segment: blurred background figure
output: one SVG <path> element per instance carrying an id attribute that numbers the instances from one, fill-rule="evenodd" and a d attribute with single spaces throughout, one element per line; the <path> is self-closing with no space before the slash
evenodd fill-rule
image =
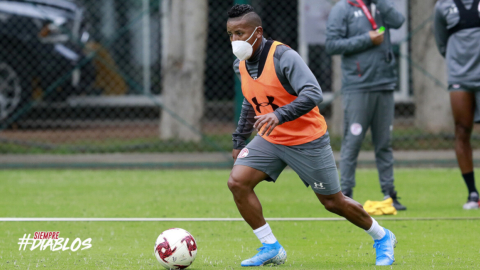
<path id="1" fill-rule="evenodd" d="M 459 167 L 468 190 L 467 203 L 464 204 L 463 209 L 478 209 L 480 204 L 478 191 L 475 184 L 472 148 L 470 141 L 474 123 L 480 123 L 480 51 L 478 46 L 480 39 L 480 13 L 479 0 L 440 0 L 435 7 L 435 22 L 434 26 L 436 43 L 441 55 L 446 58 L 450 98 L 455 127 L 455 150 Z"/>
<path id="2" fill-rule="evenodd" d="M 364 138 L 368 129 L 371 128 L 372 136 L 372 141 L 375 147 L 375 155 L 381 188 L 385 199 L 392 197 L 396 210 L 406 210 L 405 206 L 401 205 L 398 200 L 394 185 L 393 164 L 394 163 L 391 145 L 391 137 L 394 115 L 394 91 L 397 87 L 397 77 L 396 66 L 390 38 L 390 28 L 399 29 L 405 21 L 404 16 L 394 8 L 393 3 L 389 0 L 341 0 L 333 8 L 328 19 L 326 49 L 330 55 L 338 54 L 342 55 L 342 89 L 344 112 L 344 137 L 342 142 L 340 167 L 342 190 L 345 196 L 352 197 L 355 184 L 355 172 L 357 164 L 357 158 Z"/>

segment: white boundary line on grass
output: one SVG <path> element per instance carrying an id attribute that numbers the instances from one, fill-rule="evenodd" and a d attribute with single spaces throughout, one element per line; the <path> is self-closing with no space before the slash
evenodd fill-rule
<path id="1" fill-rule="evenodd" d="M 0 222 L 191 222 L 228 221 L 245 221 L 241 218 L 45 218 L 28 218 L 8 217 L 6 218 L 0 218 Z M 404 217 L 394 218 L 396 217 L 388 218 L 376 217 L 376 220 L 391 221 L 425 221 L 432 220 L 430 221 L 447 220 L 480 220 L 480 217 Z M 344 221 L 344 218 L 266 218 L 267 221 Z"/>

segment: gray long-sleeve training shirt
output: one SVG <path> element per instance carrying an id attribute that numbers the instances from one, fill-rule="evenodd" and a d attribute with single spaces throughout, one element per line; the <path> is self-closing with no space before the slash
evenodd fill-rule
<path id="1" fill-rule="evenodd" d="M 347 0 L 340 0 L 332 9 L 329 15 L 327 26 L 326 50 L 328 54 L 333 55 L 338 54 L 342 55 L 342 92 L 363 91 L 394 90 L 397 86 L 397 73 L 395 61 L 392 51 L 392 46 L 390 40 L 390 28 L 397 29 L 401 27 L 405 20 L 404 16 L 395 9 L 391 0 L 374 0 L 370 1 L 375 5 L 375 14 L 372 14 L 379 28 L 383 25 L 386 29 L 383 43 L 377 46 L 372 43 L 369 32 L 373 30 L 372 25 L 363 12 L 361 8 L 348 3 Z M 357 3 L 356 0 L 350 0 L 350 2 Z"/>
<path id="2" fill-rule="evenodd" d="M 442 56 L 446 57 L 448 76 L 448 83 L 451 85 L 457 84 L 469 87 L 476 88 L 480 88 L 480 28 L 472 28 L 460 30 L 449 37 L 448 30 L 456 26 L 460 19 L 458 10 L 453 0 L 439 0 L 436 4 L 435 8 L 434 29 L 437 46 Z M 471 8 L 473 0 L 462 0 L 467 10 Z M 480 7 L 478 9 L 480 13 Z"/>
<path id="3" fill-rule="evenodd" d="M 274 112 L 278 119 L 280 124 L 294 120 L 307 113 L 323 101 L 323 96 L 322 91 L 314 75 L 297 52 L 285 45 L 281 45 L 276 48 L 274 55 L 274 63 L 276 74 L 282 85 L 288 93 L 297 97 L 294 101 L 286 105 L 276 109 Z M 232 135 L 233 145 L 233 149 L 241 149 L 245 147 L 245 142 L 251 135 L 254 130 L 253 126 L 255 122 L 255 112 L 253 106 L 244 98 L 237 128 Z M 257 77 L 258 67 L 261 53 L 267 41 L 264 37 L 259 48 L 250 59 L 246 60 L 246 65 L 251 77 Z M 328 133 L 318 139 L 305 144 L 292 147 L 305 148 L 315 148 L 330 143 Z M 233 68 L 240 81 L 241 77 L 239 68 L 240 60 L 236 59 L 233 64 Z"/>

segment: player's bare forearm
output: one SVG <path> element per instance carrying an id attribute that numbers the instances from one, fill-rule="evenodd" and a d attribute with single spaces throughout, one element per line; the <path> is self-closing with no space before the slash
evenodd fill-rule
<path id="1" fill-rule="evenodd" d="M 260 135 L 264 135 L 269 136 L 270 134 L 279 123 L 279 119 L 277 117 L 274 113 L 270 113 L 263 115 L 259 116 L 255 116 L 256 121 L 254 125 L 254 128 L 258 131 Z"/>
<path id="2" fill-rule="evenodd" d="M 242 149 L 233 149 L 232 151 L 232 155 L 234 162 L 235 163 L 238 156 L 241 150 Z"/>

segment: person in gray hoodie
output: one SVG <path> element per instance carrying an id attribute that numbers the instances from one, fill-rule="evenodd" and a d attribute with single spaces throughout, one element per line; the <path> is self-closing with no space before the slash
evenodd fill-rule
<path id="1" fill-rule="evenodd" d="M 328 19 L 327 28 L 326 50 L 329 55 L 341 54 L 342 58 L 342 89 L 344 113 L 344 137 L 342 142 L 340 167 L 342 192 L 348 197 L 352 197 L 355 184 L 355 173 L 359 151 L 367 130 L 371 128 L 377 166 L 381 188 L 385 199 L 392 197 L 396 210 L 407 210 L 398 200 L 394 185 L 393 168 L 393 155 L 391 145 L 391 133 L 393 125 L 394 109 L 394 102 L 393 93 L 398 81 L 395 61 L 391 45 L 389 29 L 397 29 L 401 27 L 405 20 L 404 16 L 395 9 L 391 0 L 340 0 L 332 9 Z"/>
<path id="2" fill-rule="evenodd" d="M 480 0 L 441 0 L 436 3 L 435 9 L 434 28 L 436 43 L 441 55 L 446 58 L 450 99 L 455 126 L 455 150 L 459 166 L 463 177 L 468 189 L 468 197 L 463 209 L 478 209 L 480 204 L 478 191 L 475 186 L 472 151 L 470 140 L 474 122 L 480 122 L 480 72 L 480 51 L 478 45 L 480 38 L 480 23 L 479 6 Z"/>

